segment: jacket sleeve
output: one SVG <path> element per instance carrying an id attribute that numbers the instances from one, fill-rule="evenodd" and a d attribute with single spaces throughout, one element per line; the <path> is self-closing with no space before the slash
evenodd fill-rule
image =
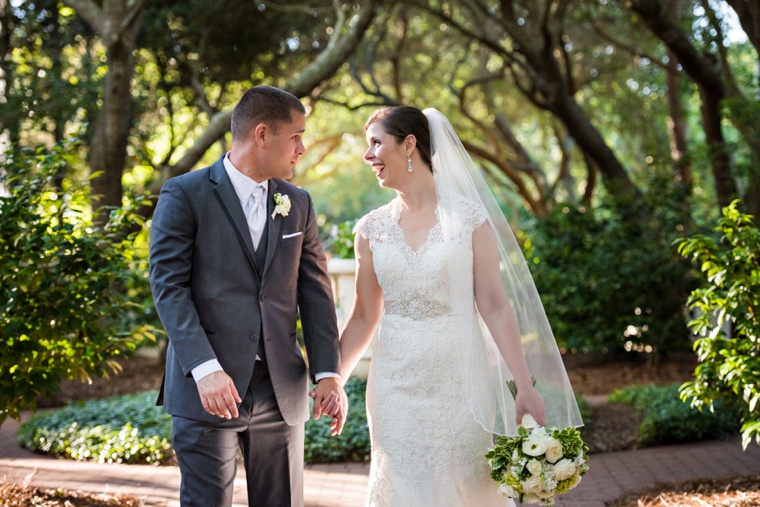
<path id="1" fill-rule="evenodd" d="M 305 192 L 308 202 L 308 210 L 298 274 L 298 302 L 312 382 L 316 373 L 332 372 L 340 373 L 339 345 L 337 323 L 331 284 L 327 271 L 325 255 L 319 237 L 315 214 L 310 196 Z"/>
<path id="2" fill-rule="evenodd" d="M 169 180 L 163 185 L 152 221 L 149 250 L 151 287 L 156 309 L 172 346 L 178 358 L 184 374 L 190 377 L 192 369 L 204 362 L 217 358 L 203 329 L 191 293 L 192 262 L 196 235 L 195 221 L 189 200 L 182 187 L 174 180 Z"/>

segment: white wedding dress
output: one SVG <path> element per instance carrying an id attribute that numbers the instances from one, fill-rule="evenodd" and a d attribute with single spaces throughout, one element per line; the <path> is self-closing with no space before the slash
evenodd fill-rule
<path id="1" fill-rule="evenodd" d="M 402 210 L 399 198 L 371 212 L 359 221 L 355 230 L 369 240 L 376 275 L 383 292 L 384 310 L 370 368 L 367 389 L 367 405 L 372 447 L 368 506 L 381 507 L 511 506 L 513 501 L 497 493 L 497 483 L 491 479 L 485 454 L 492 445 L 492 437 L 472 416 L 463 390 L 459 357 L 459 334 L 448 302 L 450 269 L 473 273 L 471 233 L 487 218 L 482 209 L 463 198 L 443 198 L 436 209 L 439 222 L 430 232 L 428 239 L 416 252 L 404 242 L 404 234 L 398 223 Z M 461 220 L 460 237 L 455 241 L 444 241 L 440 223 L 440 212 L 442 205 Z M 483 389 L 475 390 L 485 396 L 490 395 L 484 377 Z"/>

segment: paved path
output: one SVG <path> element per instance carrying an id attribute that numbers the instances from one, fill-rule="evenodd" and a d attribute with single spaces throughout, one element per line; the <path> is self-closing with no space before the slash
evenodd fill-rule
<path id="1" fill-rule="evenodd" d="M 661 447 L 631 451 L 594 454 L 589 459 L 590 470 L 577 488 L 559 498 L 555 505 L 559 507 L 605 507 L 606 503 L 622 496 L 651 488 L 658 484 L 703 479 L 726 478 L 738 475 L 760 473 L 760 446 L 754 444 L 744 453 L 737 438 L 727 442 L 719 441 Z M 136 465 L 106 465 L 52 458 L 33 454 L 18 447 L 16 437 L 17 425 L 16 421 L 6 421 L 0 428 L 0 479 L 16 483 L 26 483 L 40 487 L 76 489 L 102 493 L 125 493 L 142 499 L 146 507 L 178 507 L 179 470 L 175 467 L 159 467 Z M 305 487 L 306 507 L 362 507 L 367 487 L 368 464 L 353 464 L 320 465 L 308 467 L 305 472 Z M 247 506 L 244 476 L 239 475 L 235 483 L 234 506 Z"/>

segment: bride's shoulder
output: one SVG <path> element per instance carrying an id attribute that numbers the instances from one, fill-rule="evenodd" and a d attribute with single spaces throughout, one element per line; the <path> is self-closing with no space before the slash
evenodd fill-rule
<path id="1" fill-rule="evenodd" d="M 480 203 L 461 195 L 454 195 L 448 196 L 444 199 L 442 205 L 452 210 L 452 212 L 464 220 L 478 219 L 486 217 L 487 213 L 484 207 Z"/>
<path id="2" fill-rule="evenodd" d="M 373 233 L 382 228 L 384 224 L 388 222 L 392 215 L 393 211 L 392 206 L 393 202 L 391 202 L 375 209 L 366 214 L 358 220 L 354 228 L 354 234 L 359 233 L 365 237 L 369 237 Z"/>

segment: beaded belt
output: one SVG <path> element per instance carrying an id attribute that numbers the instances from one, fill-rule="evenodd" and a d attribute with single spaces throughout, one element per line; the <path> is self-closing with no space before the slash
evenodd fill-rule
<path id="1" fill-rule="evenodd" d="M 436 301 L 410 300 L 394 300 L 392 301 L 385 301 L 385 314 L 398 315 L 416 320 L 420 320 L 452 314 L 452 307 L 447 303 Z"/>

